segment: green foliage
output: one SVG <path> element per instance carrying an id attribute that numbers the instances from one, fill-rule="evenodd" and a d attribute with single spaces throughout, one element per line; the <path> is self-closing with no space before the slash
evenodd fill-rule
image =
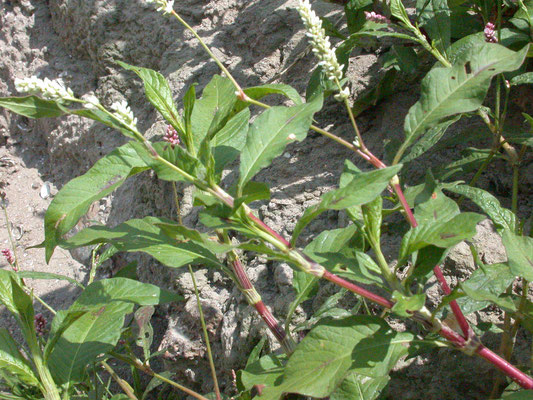
<path id="1" fill-rule="evenodd" d="M 455 300 L 466 315 L 497 305 L 516 326 L 503 334 L 515 334 L 518 324 L 533 331 L 533 306 L 526 295 L 519 298 L 510 289 L 517 278 L 524 282 L 533 281 L 533 238 L 523 235 L 526 224 L 517 214 L 520 164 L 532 146 L 531 132 L 510 132 L 506 125 L 509 93 L 515 86 L 531 84 L 532 1 L 504 4 L 505 14 L 497 33 L 498 44 L 488 42 L 482 26 L 498 12 L 494 2 L 418 0 L 415 15 L 408 14 L 402 0 L 382 4 L 387 20 L 371 21 L 364 15 L 374 6 L 370 0 L 334 1 L 345 6 L 346 29 L 322 18 L 326 33 L 339 41 L 335 54 L 346 72 L 352 50 L 371 38 L 395 38 L 380 60 L 386 71 L 377 84 L 358 96 L 348 111 L 352 118 L 396 91 L 399 82 L 421 80 L 420 97 L 404 118 L 404 139 L 390 138 L 396 152 L 392 166 L 387 167 L 365 148 L 357 131 L 356 152 L 378 169 L 364 172 L 346 159 L 337 188 L 324 193 L 317 203 L 307 208 L 294 227 L 290 242 L 263 223 L 251 203 L 271 198 L 269 186 L 252 179 L 282 154 L 290 143 L 304 140 L 312 125 L 326 98 L 348 84 L 348 78 L 327 79 L 326 65 L 318 65 L 308 81 L 305 104 L 296 89 L 279 83 L 241 89 L 225 68 L 204 87 L 199 98 L 194 84 L 184 93 L 181 112 L 166 77 L 150 69 L 118 62 L 124 69 L 134 72 L 142 81 L 147 99 L 177 132 L 181 143 L 152 142 L 103 106 L 77 108 L 70 105 L 86 102 L 72 97 L 68 102 L 47 100 L 36 96 L 0 98 L 0 106 L 28 118 L 56 117 L 68 114 L 89 118 L 116 129 L 132 140 L 96 162 L 86 173 L 64 185 L 52 201 L 45 215 L 45 247 L 47 263 L 58 245 L 66 249 L 96 245 L 101 258 L 93 262 L 92 271 L 118 252 L 143 252 L 172 269 L 191 264 L 217 268 L 228 275 L 253 306 L 260 310 L 258 295 L 239 260 L 252 251 L 295 266 L 293 283 L 295 295 L 286 315 L 284 340 L 274 316 L 259 312 L 287 354 L 265 354 L 265 338 L 252 350 L 245 369 L 236 374 L 240 400 L 250 400 L 258 389 L 257 399 L 281 399 L 287 392 L 317 398 L 374 400 L 388 383 L 390 371 L 402 356 L 418 354 L 425 346 L 416 346 L 415 334 L 396 332 L 361 298 L 351 310 L 345 305 L 351 292 L 383 306 L 400 318 L 413 318 L 435 334 L 440 312 Z M 16 273 L 0 268 L 0 302 L 16 318 L 27 346 L 24 352 L 6 329 L 0 329 L 0 375 L 13 392 L 6 397 L 54 400 L 83 397 L 121 400 L 132 396 L 113 393 L 108 383 L 100 382 L 96 365 L 112 357 L 131 365 L 135 397 L 144 399 L 164 382 L 172 384 L 170 371 L 156 374 L 148 362 L 159 354 L 151 351 L 155 334 L 150 321 L 158 304 L 183 300 L 182 296 L 136 280 L 136 261 L 112 278 L 94 281 L 94 272 L 86 287 L 72 279 L 50 273 L 23 271 Z M 151 169 L 160 180 L 194 185 L 201 232 L 167 218 L 151 216 L 122 222 L 113 227 L 93 225 L 70 236 L 71 231 L 93 203 L 109 195 L 129 178 Z M 504 241 L 508 262 L 485 265 L 471 246 L 477 269 L 445 296 L 436 310 L 427 310 L 424 284 L 452 247 L 475 236 L 477 224 L 487 216 Z M 476 132 L 476 139 L 487 137 L 488 149 L 481 143 L 464 150 L 461 156 L 427 173 L 425 183 L 402 191 L 398 175 L 410 179 L 408 164 L 434 147 L 457 121 L 480 116 L 488 132 Z M 22 278 L 65 280 L 82 290 L 70 308 L 56 312 L 47 335 L 35 330 L 33 295 Z M 511 209 L 505 209 L 494 195 L 474 185 L 494 159 L 509 161 L 514 174 Z M 309 223 L 329 209 L 346 215 L 344 227 L 316 233 L 301 251 L 296 244 Z M 292 327 L 293 316 L 304 302 L 316 299 L 322 276 L 343 288 L 322 300 L 313 315 Z M 385 233 L 401 234 L 402 238 L 394 272 L 380 247 Z M 284 96 L 293 106 L 268 106 L 258 101 L 268 95 Z M 483 214 L 460 211 L 463 198 L 473 202 Z M 475 136 L 458 134 L 447 145 L 457 145 Z M 153 378 L 144 389 L 137 370 L 147 372 Z M 291 332 L 309 331 L 298 345 L 293 342 Z M 492 87 L 497 102 L 493 110 L 486 98 Z M 524 398 L 523 393 L 507 391 L 502 399 Z M 470 184 L 438 182 L 453 179 L 468 180 L 476 172 Z M 390 217 L 401 211 L 411 226 Z M 252 113 L 249 104 L 262 105 L 265 110 Z M 462 197 L 458 201 L 444 195 L 443 190 Z M 480 325 L 472 328 L 477 333 L 488 329 Z M 225 175 L 230 166 L 238 176 Z M 450 346 L 463 346 L 449 338 Z M 439 344 L 433 337 L 424 343 Z"/>

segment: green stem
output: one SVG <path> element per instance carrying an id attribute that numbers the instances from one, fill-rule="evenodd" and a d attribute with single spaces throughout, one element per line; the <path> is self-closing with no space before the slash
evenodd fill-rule
<path id="1" fill-rule="evenodd" d="M 139 370 L 176 388 L 193 397 L 199 400 L 210 400 L 202 395 L 192 390 L 157 373 L 153 371 L 149 365 L 145 365 L 137 359 L 132 359 L 112 351 L 108 353 L 115 358 L 135 367 Z"/>
<path id="2" fill-rule="evenodd" d="M 193 284 L 199 312 L 201 324 L 205 339 L 208 358 L 212 376 L 214 384 L 214 389 L 217 400 L 221 400 L 221 396 L 216 373 L 215 365 L 214 365 L 212 353 L 204 316 L 195 277 L 192 269 L 190 265 L 188 265 L 189 270 Z"/>
<path id="3" fill-rule="evenodd" d="M 127 397 L 133 400 L 137 400 L 139 399 L 135 396 L 133 388 L 128 384 L 128 382 L 119 377 L 113 369 L 104 361 L 100 362 L 104 368 L 123 390 Z"/>
<path id="4" fill-rule="evenodd" d="M 9 240 L 12 248 L 14 259 L 14 264 L 17 269 L 19 268 L 18 263 L 18 259 L 16 247 L 16 243 L 12 234 L 10 223 L 7 210 L 7 207 L 3 198 L 0 202 L 3 209 L 6 223 L 6 227 L 8 235 Z"/>
<path id="5" fill-rule="evenodd" d="M 181 226 L 183 224 L 180 207 L 179 198 L 178 196 L 176 183 L 173 180 L 172 184 L 173 190 L 174 200 L 176 207 L 176 214 L 178 221 L 178 222 Z"/>
<path id="6" fill-rule="evenodd" d="M 193 28 L 174 11 L 172 11 L 172 15 L 187 29 L 197 38 L 201 45 L 208 54 L 231 81 L 239 93 L 242 93 L 242 89 L 235 79 L 222 63 L 214 54 L 197 33 Z"/>
<path id="7" fill-rule="evenodd" d="M 511 210 L 515 215 L 517 214 L 518 206 L 518 194 L 519 172 L 519 168 L 517 164 L 513 165 L 513 175 L 512 196 L 512 201 Z"/>

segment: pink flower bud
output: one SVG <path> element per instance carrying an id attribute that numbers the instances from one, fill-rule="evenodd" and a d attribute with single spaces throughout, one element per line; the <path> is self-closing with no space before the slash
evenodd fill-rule
<path id="1" fill-rule="evenodd" d="M 39 336 L 43 336 L 46 330 L 46 326 L 47 322 L 44 316 L 40 313 L 39 313 L 34 316 L 34 324 L 36 332 Z"/>
<path id="2" fill-rule="evenodd" d="M 484 32 L 485 40 L 490 43 L 497 43 L 498 41 L 497 37 L 496 36 L 495 26 L 493 23 L 489 22 L 485 25 Z"/>
<path id="3" fill-rule="evenodd" d="M 390 24 L 390 20 L 384 16 L 373 11 L 371 12 L 364 11 L 366 12 L 364 12 L 366 20 L 378 23 Z"/>
<path id="4" fill-rule="evenodd" d="M 4 249 L 1 251 L 4 256 L 9 264 L 13 266 L 15 262 L 15 260 L 13 254 L 10 249 Z"/>
<path id="5" fill-rule="evenodd" d="M 166 133 L 163 139 L 171 144 L 172 147 L 174 148 L 175 145 L 179 145 L 180 143 L 180 139 L 177 131 L 170 125 L 168 125 L 167 128 Z"/>

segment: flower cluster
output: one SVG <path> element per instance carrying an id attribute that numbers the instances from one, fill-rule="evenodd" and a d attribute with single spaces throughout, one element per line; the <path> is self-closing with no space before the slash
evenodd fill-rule
<path id="1" fill-rule="evenodd" d="M 364 13 L 366 20 L 378 23 L 389 24 L 390 20 L 386 17 L 373 11 L 371 12 L 364 11 Z"/>
<path id="2" fill-rule="evenodd" d="M 177 131 L 170 125 L 168 125 L 166 132 L 166 133 L 163 139 L 172 145 L 172 149 L 175 146 L 180 144 L 180 139 Z"/>
<path id="3" fill-rule="evenodd" d="M 76 100 L 72 91 L 70 88 L 65 87 L 64 83 L 59 79 L 53 81 L 47 78 L 43 80 L 33 76 L 32 77 L 20 79 L 15 79 L 15 86 L 18 91 L 24 93 L 42 93 L 43 98 L 60 102 L 68 102 Z"/>
<path id="4" fill-rule="evenodd" d="M 34 316 L 34 324 L 37 335 L 42 336 L 43 336 L 46 331 L 46 326 L 47 322 L 43 314 L 39 313 Z"/>
<path id="5" fill-rule="evenodd" d="M 322 66 L 327 76 L 331 80 L 341 80 L 343 76 L 342 67 L 338 62 L 336 55 L 324 30 L 320 19 L 312 9 L 309 0 L 300 0 L 297 9 L 307 30 L 306 34 L 310 39 L 314 53 L 320 61 L 318 65 Z M 349 96 L 349 92 L 346 87 L 345 89 L 341 89 L 340 93 L 335 96 L 337 100 L 341 101 Z"/>
<path id="6" fill-rule="evenodd" d="M 14 257 L 10 249 L 4 249 L 1 251 L 4 256 L 5 257 L 7 262 L 11 265 L 14 265 L 15 261 Z"/>
<path id="7" fill-rule="evenodd" d="M 137 119 L 134 115 L 126 101 L 119 102 L 114 102 L 111 106 L 111 108 L 114 112 L 114 116 L 121 122 L 125 125 L 136 129 Z"/>
<path id="8" fill-rule="evenodd" d="M 149 3 L 155 3 L 157 7 L 158 5 L 157 11 L 161 11 L 165 14 L 170 13 L 173 11 L 174 0 L 146 0 L 148 4 Z"/>
<path id="9" fill-rule="evenodd" d="M 484 31 L 484 35 L 487 42 L 492 43 L 496 43 L 499 41 L 498 40 L 496 36 L 495 26 L 493 23 L 489 22 L 485 25 Z"/>
<path id="10" fill-rule="evenodd" d="M 87 95 L 83 97 L 82 96 L 82 100 L 86 102 L 82 105 L 86 108 L 89 109 L 94 109 L 101 105 L 100 102 L 96 96 L 92 95 Z"/>

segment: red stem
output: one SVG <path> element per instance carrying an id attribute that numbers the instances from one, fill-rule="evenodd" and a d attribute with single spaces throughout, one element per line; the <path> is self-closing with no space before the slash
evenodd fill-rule
<path id="1" fill-rule="evenodd" d="M 389 309 L 393 307 L 394 303 L 359 286 L 351 282 L 347 281 L 340 277 L 326 270 L 325 270 L 322 277 L 327 280 L 349 290 L 382 306 Z"/>
<path id="2" fill-rule="evenodd" d="M 454 300 L 450 302 L 450 306 L 462 331 L 465 339 L 471 337 L 472 333 L 471 329 L 468 322 L 465 317 L 460 308 L 457 302 Z M 445 294 L 448 295 L 452 292 L 444 277 L 442 271 L 438 265 L 434 267 L 434 273 L 442 288 Z"/>
<path id="3" fill-rule="evenodd" d="M 477 354 L 495 366 L 512 379 L 522 387 L 522 388 L 531 390 L 533 387 L 533 378 L 532 378 L 514 366 L 510 363 L 493 352 L 481 344 L 478 348 L 476 352 Z"/>

